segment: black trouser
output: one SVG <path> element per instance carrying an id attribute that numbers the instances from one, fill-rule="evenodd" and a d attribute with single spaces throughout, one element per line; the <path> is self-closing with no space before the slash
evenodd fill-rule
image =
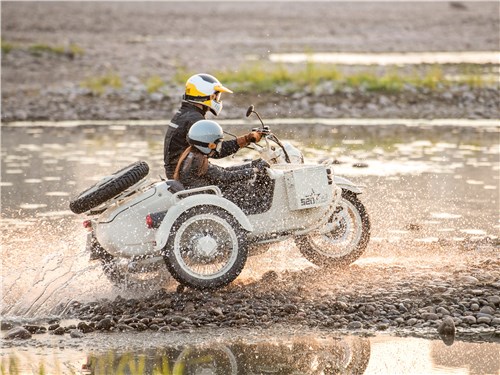
<path id="1" fill-rule="evenodd" d="M 274 191 L 274 181 L 269 177 L 265 171 L 263 171 L 257 174 L 255 181 L 251 182 L 249 181 L 237 183 L 219 185 L 222 192 L 223 196 L 234 203 L 247 215 L 264 213 L 271 208 Z"/>

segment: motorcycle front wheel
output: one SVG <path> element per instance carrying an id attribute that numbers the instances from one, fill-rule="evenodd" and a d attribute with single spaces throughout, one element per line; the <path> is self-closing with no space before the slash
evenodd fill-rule
<path id="1" fill-rule="evenodd" d="M 339 268 L 345 267 L 357 260 L 364 252 L 368 244 L 370 236 L 370 222 L 368 214 L 364 206 L 354 193 L 344 190 L 343 189 L 341 202 L 324 227 L 313 233 L 296 237 L 295 242 L 303 256 L 310 261 L 320 267 Z"/>
<path id="2" fill-rule="evenodd" d="M 199 290 L 213 290 L 228 285 L 239 275 L 243 268 L 247 258 L 247 248 L 246 233 L 233 216 L 223 209 L 212 206 L 200 206 L 189 209 L 185 212 L 175 221 L 165 249 L 164 259 L 171 274 L 180 284 Z"/>

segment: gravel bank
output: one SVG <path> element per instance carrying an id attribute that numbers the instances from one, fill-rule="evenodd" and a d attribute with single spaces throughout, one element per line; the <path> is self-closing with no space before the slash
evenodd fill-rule
<path id="1" fill-rule="evenodd" d="M 274 329 L 282 327 L 371 334 L 382 331 L 435 338 L 445 321 L 455 327 L 457 338 L 493 341 L 500 341 L 500 259 L 494 245 L 477 245 L 482 249 L 480 254 L 476 251 L 466 251 L 459 255 L 467 261 L 457 264 L 445 260 L 448 250 L 434 245 L 425 250 L 434 260 L 432 269 L 409 258 L 407 265 L 356 264 L 341 272 L 321 271 L 314 266 L 297 272 L 276 273 L 270 270 L 258 280 L 247 282 L 240 280 L 217 292 L 205 293 L 189 290 L 179 293 L 167 290 L 160 290 L 142 298 L 124 298 L 119 296 L 112 300 L 101 300 L 88 303 L 73 302 L 60 317 L 37 324 L 19 321 L 2 321 L 2 330 L 7 330 L 5 338 L 35 338 L 37 333 L 49 332 L 55 335 L 68 335 L 77 339 L 88 333 L 97 331 L 110 332 L 148 331 L 171 332 L 195 332 L 199 330 L 227 328 L 254 329 Z M 70 325 L 62 323 L 60 319 L 77 319 L 76 323 Z"/>

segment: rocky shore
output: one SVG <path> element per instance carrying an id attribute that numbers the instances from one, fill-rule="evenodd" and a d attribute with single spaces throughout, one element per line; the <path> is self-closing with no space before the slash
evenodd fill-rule
<path id="1" fill-rule="evenodd" d="M 498 90 L 492 87 L 474 88 L 463 85 L 440 90 L 418 89 L 411 86 L 397 93 L 374 92 L 353 88 L 336 89 L 331 81 L 312 90 L 290 94 L 282 94 L 277 86 L 277 93 L 242 93 L 224 97 L 225 109 L 220 118 L 242 119 L 248 105 L 254 104 L 261 114 L 267 118 L 411 118 L 419 119 L 454 118 L 481 119 L 486 118 L 500 118 L 500 107 L 498 103 Z M 171 87 L 165 90 L 166 94 L 158 92 L 149 94 L 146 88 L 136 77 L 130 77 L 126 86 L 120 89 L 110 89 L 105 94 L 96 96 L 90 90 L 73 85 L 63 88 L 41 90 L 39 95 L 20 94 L 4 96 L 2 100 L 2 122 L 20 121 L 104 120 L 162 120 L 171 118 L 180 105 L 183 87 Z"/>
<path id="2" fill-rule="evenodd" d="M 160 290 L 144 298 L 124 298 L 119 296 L 112 300 L 102 300 L 85 303 L 74 301 L 59 317 L 41 322 L 1 321 L 6 339 L 25 339 L 28 343 L 41 333 L 69 336 L 76 339 L 93 332 L 137 332 L 146 331 L 171 332 L 195 332 L 200 329 L 238 328 L 244 329 L 303 328 L 370 335 L 382 331 L 406 335 L 434 337 L 443 332 L 452 332 L 451 339 L 500 341 L 500 258 L 493 252 L 490 256 L 455 267 L 448 265 L 429 270 L 425 267 L 411 271 L 400 266 L 352 266 L 340 273 L 309 268 L 299 272 L 276 273 L 272 271 L 267 272 L 259 280 L 246 284 L 236 282 L 220 291 L 206 293 L 190 290 L 180 292 Z M 77 319 L 77 323 L 65 324 L 65 319 Z M 19 340 L 13 340 L 11 345 L 19 345 Z"/>

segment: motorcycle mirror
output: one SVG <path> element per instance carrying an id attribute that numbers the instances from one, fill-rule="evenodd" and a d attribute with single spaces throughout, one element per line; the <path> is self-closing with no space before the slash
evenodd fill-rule
<path id="1" fill-rule="evenodd" d="M 246 116 L 247 117 L 249 117 L 250 116 L 253 111 L 254 113 L 254 106 L 252 105 L 247 109 Z"/>

